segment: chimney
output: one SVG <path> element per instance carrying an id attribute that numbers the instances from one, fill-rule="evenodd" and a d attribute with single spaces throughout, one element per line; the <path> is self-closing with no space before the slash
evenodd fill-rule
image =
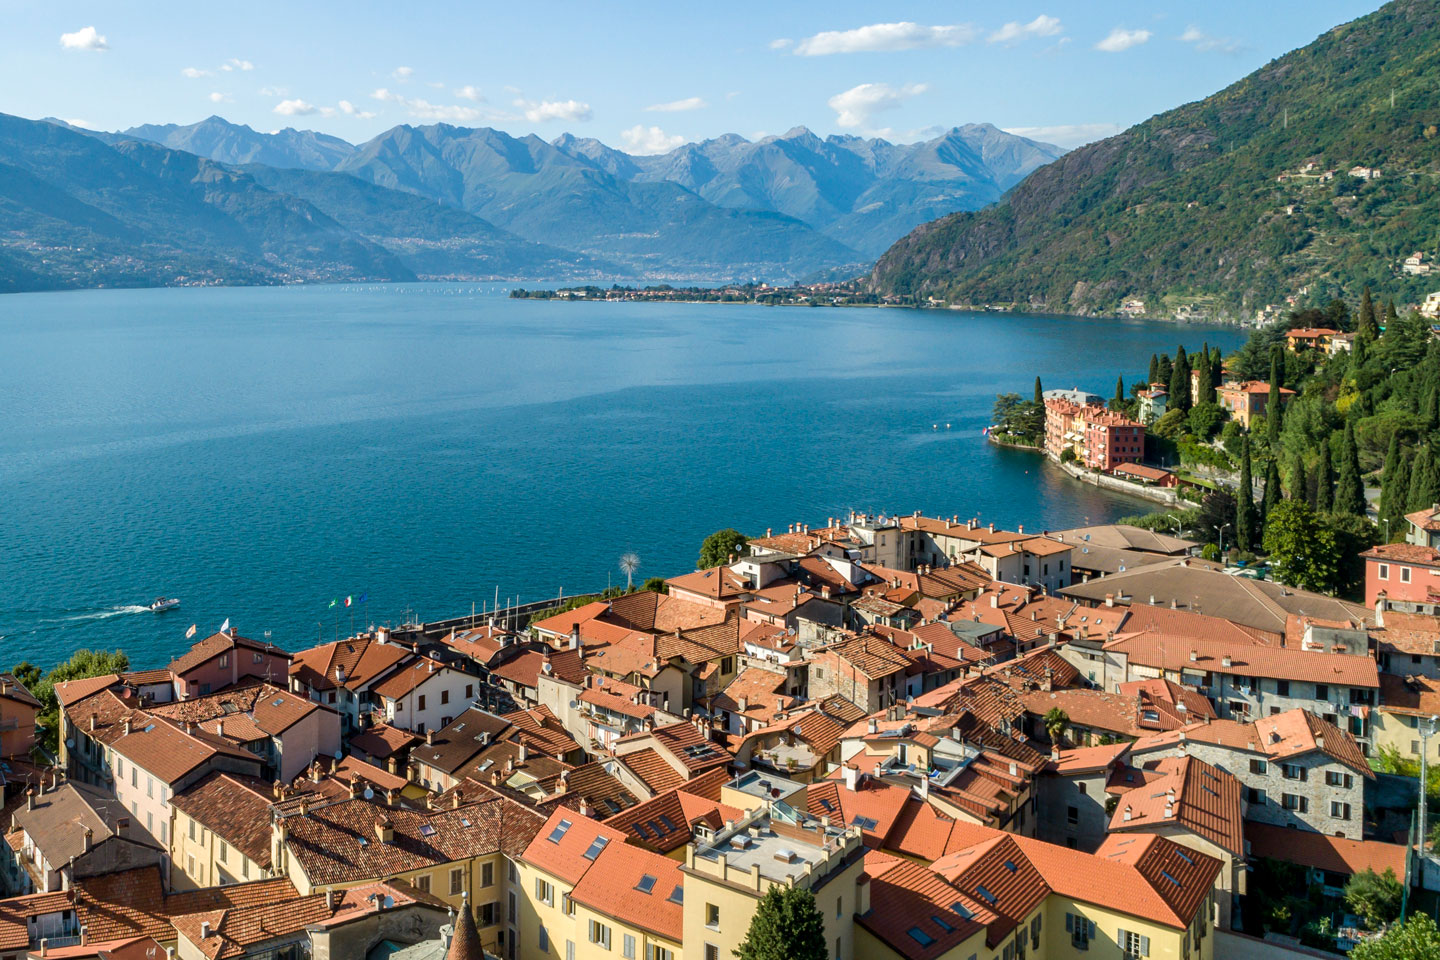
<path id="1" fill-rule="evenodd" d="M 1061 751 L 1058 743 L 1052 743 L 1051 754 L 1050 754 L 1052 762 L 1058 763 L 1061 758 Z"/>
<path id="2" fill-rule="evenodd" d="M 208 921 L 202 921 L 200 925 L 200 935 L 202 940 L 208 939 L 211 935 L 211 923 Z"/>
<path id="3" fill-rule="evenodd" d="M 386 767 L 389 773 L 393 775 L 398 775 L 398 757 L 392 756 L 387 759 Z"/>
<path id="4" fill-rule="evenodd" d="M 1232 665 L 1232 659 L 1228 654 L 1222 657 L 1222 666 L 1229 669 Z"/>
<path id="5" fill-rule="evenodd" d="M 1115 596 L 1112 592 L 1105 595 L 1105 606 L 1113 608 L 1115 605 Z"/>
<path id="6" fill-rule="evenodd" d="M 425 740 L 427 745 L 433 746 L 434 742 L 434 729 L 427 729 L 425 732 Z"/>
<path id="7" fill-rule="evenodd" d="M 1189 654 L 1189 659 L 1192 663 L 1198 661 L 1198 651 L 1192 649 Z"/>
<path id="8" fill-rule="evenodd" d="M 216 720 L 216 735 L 220 737 L 224 737 L 224 724 L 223 720 Z"/>
<path id="9" fill-rule="evenodd" d="M 392 843 L 394 839 L 393 824 L 387 817 L 376 821 L 374 828 L 377 839 L 382 843 L 388 844 Z"/>
<path id="10" fill-rule="evenodd" d="M 999 597 L 998 593 L 992 593 L 990 597 L 990 605 L 992 609 L 998 609 L 999 603 Z"/>
<path id="11" fill-rule="evenodd" d="M 521 763 L 525 763 L 528 758 L 528 744 L 522 740 L 518 746 L 518 761 Z"/>
<path id="12" fill-rule="evenodd" d="M 319 783 L 323 775 L 318 759 L 310 766 L 309 773 L 311 781 L 315 783 Z"/>
<path id="13" fill-rule="evenodd" d="M 580 637 L 579 622 L 572 625 L 569 643 L 569 649 L 579 649 L 582 642 Z"/>
<path id="14" fill-rule="evenodd" d="M 338 909 L 343 900 L 343 891 L 339 890 L 329 890 L 327 899 L 328 907 L 332 912 Z"/>
<path id="15" fill-rule="evenodd" d="M 336 665 L 335 672 L 336 680 L 337 684 L 344 685 L 346 678 L 346 671 L 342 665 Z"/>
<path id="16" fill-rule="evenodd" d="M 132 730 L 132 726 L 130 718 L 126 717 L 122 725 L 123 735 L 127 736 L 131 734 Z"/>
<path id="17" fill-rule="evenodd" d="M 452 792 L 451 799 L 452 809 L 457 809 L 461 806 L 463 798 L 463 791 L 458 788 Z"/>
<path id="18" fill-rule="evenodd" d="M 1132 818 L 1132 812 L 1131 807 L 1128 803 L 1124 808 L 1123 815 L 1123 822 L 1129 822 Z"/>
<path id="19" fill-rule="evenodd" d="M 96 728 L 96 715 L 92 713 L 89 717 L 88 725 L 91 732 L 93 732 Z"/>
<path id="20" fill-rule="evenodd" d="M 874 735 L 878 733 L 878 718 L 872 717 L 868 720 L 867 733 L 870 735 Z"/>
<path id="21" fill-rule="evenodd" d="M 284 785 L 282 781 L 278 779 L 272 783 L 272 793 L 275 800 L 280 801 L 284 796 Z"/>
<path id="22" fill-rule="evenodd" d="M 349 797 L 352 799 L 358 798 L 361 792 L 361 781 L 358 773 L 352 773 L 349 781 L 348 788 Z"/>
<path id="23" fill-rule="evenodd" d="M 83 841 L 83 851 L 88 853 L 93 848 L 93 830 L 88 826 L 84 828 Z"/>
<path id="24" fill-rule="evenodd" d="M 34 811 L 34 802 L 35 792 L 33 788 L 26 791 L 26 803 L 28 811 Z"/>
<path id="25" fill-rule="evenodd" d="M 1317 749 L 1323 750 L 1325 746 L 1324 737 L 1323 735 L 1318 735 L 1315 737 L 1315 741 Z"/>
<path id="26" fill-rule="evenodd" d="M 586 798 L 582 796 L 579 803 L 579 811 L 580 815 L 587 818 L 591 816 L 591 808 Z"/>
<path id="27" fill-rule="evenodd" d="M 853 792 L 857 789 L 859 775 L 859 771 L 853 767 L 847 765 L 843 767 L 843 781 L 846 789 Z"/>

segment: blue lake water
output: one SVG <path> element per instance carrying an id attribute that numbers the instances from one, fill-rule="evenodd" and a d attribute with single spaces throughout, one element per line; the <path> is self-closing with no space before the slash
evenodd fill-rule
<path id="1" fill-rule="evenodd" d="M 500 286 L 422 285 L 97 291 L 0 297 L 0 636 L 0 668 L 27 658 L 48 665 L 79 647 L 125 648 L 136 666 L 160 666 L 181 648 L 188 625 L 212 632 L 227 616 L 242 633 L 297 649 L 351 628 L 351 614 L 330 609 L 331 599 L 368 594 L 355 623 L 444 618 L 515 595 L 523 601 L 605 587 L 626 550 L 641 556 L 640 577 L 688 572 L 705 534 L 728 525 L 752 533 L 856 510 L 954 514 L 1051 529 L 1147 511 L 1150 505 L 1073 482 L 1033 453 L 993 448 L 980 436 L 997 391 L 1030 392 L 1037 372 L 1048 387 L 1082 387 L 1109 397 L 1117 374 L 1140 375 L 1154 352 L 1209 343 L 1238 347 L 1239 330 L 1136 322 L 909 310 L 769 308 L 734 305 L 578 304 L 508 300 Z M 180 610 L 154 616 L 138 606 L 161 594 L 183 598 Z"/>

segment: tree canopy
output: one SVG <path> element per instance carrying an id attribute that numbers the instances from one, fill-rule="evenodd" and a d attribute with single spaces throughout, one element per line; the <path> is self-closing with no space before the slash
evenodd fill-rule
<path id="1" fill-rule="evenodd" d="M 1349 956 L 1353 960 L 1433 960 L 1440 957 L 1440 933 L 1435 923 L 1426 913 L 1416 913 L 1403 922 L 1394 924 L 1379 938 L 1362 942 L 1351 950 Z"/>
<path id="2" fill-rule="evenodd" d="M 711 533 L 702 543 L 698 560 L 698 568 L 707 569 L 727 563 L 732 555 L 740 555 L 747 542 L 746 537 L 734 529 L 727 528 Z"/>
<path id="3" fill-rule="evenodd" d="M 1403 893 L 1403 889 L 1392 868 L 1387 868 L 1383 876 L 1368 868 L 1353 875 L 1344 888 L 1345 902 L 1374 929 L 1392 921 L 1399 915 Z"/>
<path id="4" fill-rule="evenodd" d="M 829 949 L 826 942 L 824 919 L 816 905 L 812 891 L 802 887 L 772 886 L 760 900 L 752 919 L 745 939 L 735 951 L 735 956 L 741 960 L 829 960 Z"/>

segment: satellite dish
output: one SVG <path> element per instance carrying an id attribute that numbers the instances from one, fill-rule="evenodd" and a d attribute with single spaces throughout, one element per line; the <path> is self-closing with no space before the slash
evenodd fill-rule
<path id="1" fill-rule="evenodd" d="M 371 787 L 367 786 L 364 791 L 363 795 L 366 800 L 373 799 L 374 795 L 373 789 Z"/>

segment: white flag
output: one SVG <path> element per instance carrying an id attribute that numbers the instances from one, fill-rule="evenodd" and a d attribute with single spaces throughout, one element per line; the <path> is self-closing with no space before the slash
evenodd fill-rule
<path id="1" fill-rule="evenodd" d="M 228 631 L 230 627 L 230 621 L 228 616 L 220 628 L 220 632 L 224 633 Z"/>
<path id="2" fill-rule="evenodd" d="M 197 624 L 192 624 L 187 631 L 185 635 L 186 639 L 193 638 L 197 631 Z"/>

